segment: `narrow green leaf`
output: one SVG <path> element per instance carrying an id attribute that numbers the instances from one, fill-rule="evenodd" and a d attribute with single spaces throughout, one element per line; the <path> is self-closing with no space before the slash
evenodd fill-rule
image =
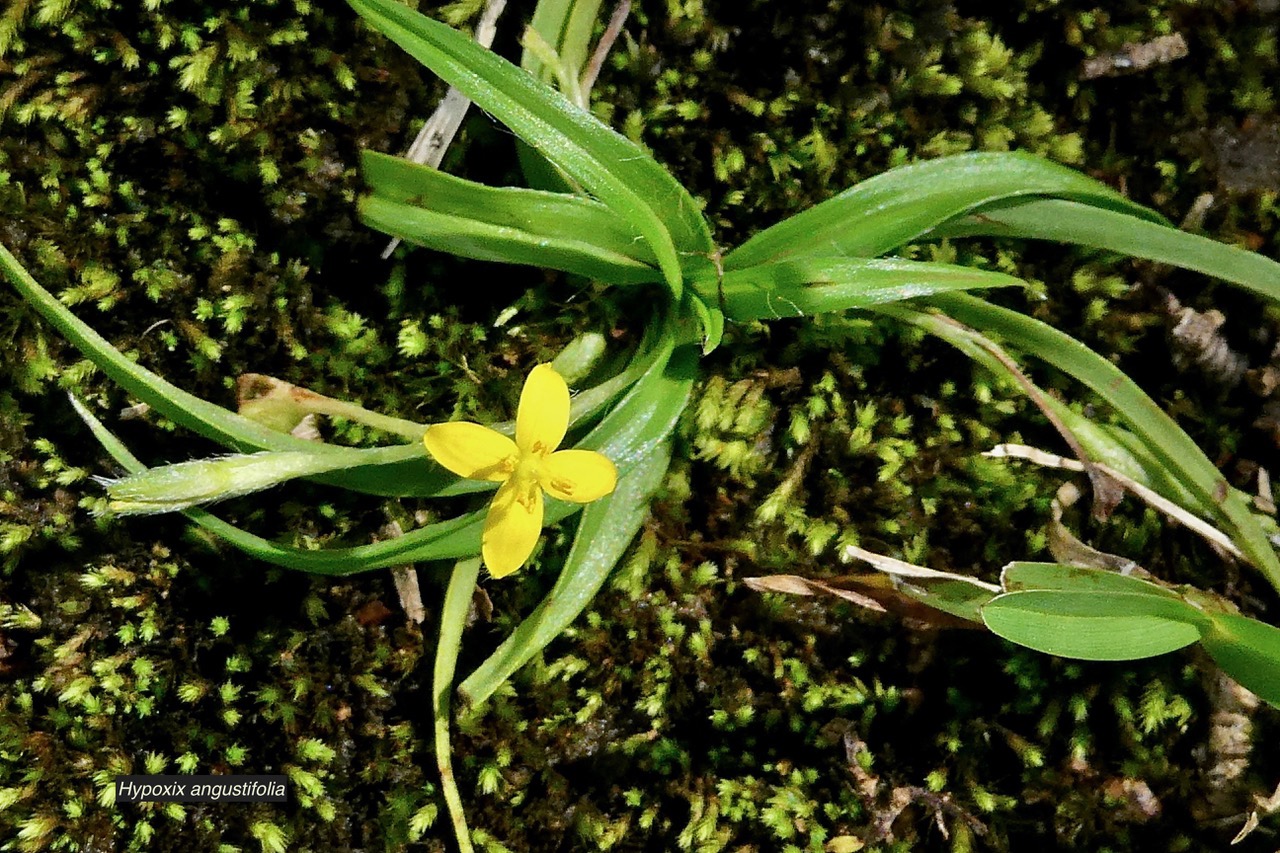
<path id="1" fill-rule="evenodd" d="M 432 468 L 420 446 L 407 445 L 391 449 L 357 449 L 307 441 L 274 430 L 187 393 L 129 359 L 36 282 L 7 249 L 0 244 L 0 267 L 27 303 L 59 331 L 89 360 L 136 398 L 174 422 L 230 448 L 243 452 L 263 450 L 295 451 L 333 456 L 341 474 L 317 476 L 320 482 L 335 482 L 350 490 L 381 495 L 430 495 L 455 478 L 431 479 Z"/>
<path id="2" fill-rule="evenodd" d="M 951 320 L 941 313 L 927 312 L 905 305 L 876 306 L 876 312 L 914 324 L 950 343 L 997 375 L 1009 376 L 1019 392 L 1033 395 L 1037 404 L 1058 419 L 1058 427 L 1070 435 L 1083 458 L 1107 467 L 1108 473 L 1124 484 L 1129 491 L 1237 556 L 1242 556 L 1233 540 L 1207 520 L 1223 518 L 1217 499 L 1209 500 L 1187 486 L 1187 472 L 1163 464 L 1141 438 L 1123 428 L 1099 424 L 1078 414 L 1054 397 L 1034 388 L 1016 368 L 990 351 L 995 342 L 980 332 Z M 1248 501 L 1248 496 L 1234 495 L 1232 499 L 1238 502 Z M 1112 391 L 1121 386 L 1113 383 Z"/>
<path id="3" fill-rule="evenodd" d="M 430 167 L 375 152 L 365 151 L 362 157 L 362 174 L 374 199 L 421 208 L 434 214 L 468 220 L 524 235 L 531 241 L 541 240 L 581 247 L 575 250 L 611 259 L 611 263 L 631 269 L 637 266 L 650 268 L 649 281 L 661 281 L 656 258 L 640 232 L 601 203 L 574 195 L 511 187 L 497 188 L 458 178 Z"/>
<path id="4" fill-rule="evenodd" d="M 528 26 L 538 33 L 547 44 L 560 48 L 563 44 L 563 39 L 571 10 L 577 5 L 574 0 L 539 0 Z M 556 77 L 554 70 L 546 67 L 539 57 L 526 48 L 521 55 L 521 68 L 547 84 Z"/>
<path id="5" fill-rule="evenodd" d="M 1007 592 L 1038 590 L 1072 591 L 1104 594 L 1112 592 L 1119 593 L 1153 595 L 1169 599 L 1182 600 L 1176 592 L 1143 579 L 1119 574 L 1111 571 L 1052 563 L 1034 562 L 1012 562 L 1002 570 L 1002 585 Z"/>
<path id="6" fill-rule="evenodd" d="M 708 226 L 689 193 L 643 150 L 529 75 L 445 25 L 432 20 L 392 0 L 348 0 L 367 21 L 535 148 L 623 219 L 634 224 L 652 247 L 669 288 L 678 300 L 683 288 L 683 277 L 677 252 L 710 253 L 713 247 Z"/>
<path id="7" fill-rule="evenodd" d="M 979 236 L 990 236 L 1050 240 L 1082 245 L 1173 265 L 1231 282 L 1273 300 L 1280 300 L 1280 263 L 1256 253 L 1115 210 L 1103 209 L 1074 201 L 1054 199 L 1029 199 L 1002 202 L 982 207 L 972 215 L 942 225 L 925 235 L 926 239 Z"/>
<path id="8" fill-rule="evenodd" d="M 414 244 L 468 258 L 556 269 L 610 284 L 630 284 L 662 282 L 662 274 L 656 269 L 631 258 L 604 250 L 586 240 L 548 237 L 517 229 L 439 213 L 422 207 L 391 202 L 376 196 L 363 196 L 359 203 L 359 215 L 363 224 Z"/>
<path id="9" fill-rule="evenodd" d="M 708 354 L 718 347 L 722 340 L 725 326 L 725 315 L 718 302 L 707 301 L 690 289 L 686 291 L 683 304 L 686 310 L 695 317 L 702 331 L 702 353 Z"/>
<path id="10" fill-rule="evenodd" d="M 538 0 L 529 27 L 541 36 L 545 43 L 554 47 L 562 67 L 558 69 L 549 68 L 537 53 L 526 45 L 521 54 L 521 67 L 546 84 L 569 77 L 572 81 L 571 89 L 560 88 L 563 92 L 586 110 L 591 92 L 582 88 L 582 76 L 591 35 L 599 12 L 600 0 Z M 534 149 L 520 139 L 517 150 L 522 172 L 529 186 L 559 192 L 572 192 L 574 188 L 569 180 Z M 522 38 L 523 45 L 528 38 Z"/>
<path id="11" fill-rule="evenodd" d="M 1161 464 L 1142 440 L 1127 429 L 1111 424 L 1099 423 L 1071 409 L 1051 396 L 1046 396 L 1057 415 L 1064 421 L 1094 461 L 1102 463 L 1152 490 L 1191 513 L 1203 518 L 1218 517 L 1217 507 L 1207 505 L 1184 485 L 1185 477 Z"/>
<path id="12" fill-rule="evenodd" d="M 1118 661 L 1151 657 L 1179 649 L 1196 642 L 1201 636 L 1197 625 L 1203 622 L 1203 614 L 1185 602 L 1146 592 L 1087 592 L 1047 590 L 1008 593 L 995 598 L 980 609 L 983 620 L 992 632 L 1010 641 L 1038 651 L 1074 659 Z"/>
<path id="13" fill-rule="evenodd" d="M 652 449 L 666 440 L 686 405 L 696 374 L 697 355 L 686 331 L 681 333 L 681 343 L 677 344 L 673 322 L 668 321 L 656 356 L 644 374 L 622 399 L 577 446 L 605 453 L 621 470 L 637 464 L 651 453 Z"/>
<path id="14" fill-rule="evenodd" d="M 1206 651 L 1230 677 L 1274 707 L 1280 708 L 1280 629 L 1253 619 L 1230 613 L 1212 613 L 1208 615 L 1209 624 L 1202 634 L 1202 643 Z"/>
<path id="15" fill-rule="evenodd" d="M 602 0 L 575 0 L 561 37 L 556 43 L 559 54 L 569 73 L 580 78 L 586 64 L 592 34 L 599 15 Z"/>
<path id="16" fill-rule="evenodd" d="M 729 318 L 737 321 L 806 316 L 827 312 L 869 307 L 948 291 L 1025 285 L 1021 280 L 1004 274 L 955 265 L 895 259 L 866 259 L 839 257 L 808 256 L 727 272 L 723 280 L 724 301 Z"/>
<path id="17" fill-rule="evenodd" d="M 27 302 L 109 377 L 137 398 L 176 423 L 229 447 L 239 450 L 296 450 L 335 453 L 350 452 L 345 449 L 306 441 L 275 431 L 187 393 L 130 360 L 94 330 L 78 318 L 33 279 L 6 247 L 0 244 L 0 266 L 10 281 Z"/>
<path id="18" fill-rule="evenodd" d="M 928 301 L 958 320 L 986 333 L 993 332 L 1020 350 L 1041 359 L 1079 380 L 1112 406 L 1155 458 L 1191 492 L 1199 506 L 1214 508 L 1213 518 L 1276 589 L 1280 589 L 1280 560 L 1242 493 L 1230 488 L 1225 479 L 1194 441 L 1120 369 L 1075 339 L 1035 319 L 959 292 L 933 295 Z"/>
<path id="19" fill-rule="evenodd" d="M 1159 221 L 1159 215 L 1133 203 L 1106 186 L 1072 170 L 1023 152 L 1005 153 L 967 153 L 898 167 L 859 183 L 835 197 L 791 217 L 759 233 L 725 257 L 725 269 L 740 269 L 791 256 L 812 254 L 875 257 L 914 240 L 937 225 L 993 201 L 1023 196 L 1061 196 Z"/>

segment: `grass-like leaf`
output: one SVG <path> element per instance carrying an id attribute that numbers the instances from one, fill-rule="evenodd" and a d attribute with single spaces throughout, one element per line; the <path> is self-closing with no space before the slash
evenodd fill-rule
<path id="1" fill-rule="evenodd" d="M 1120 369 L 1073 338 L 1027 315 L 996 306 L 960 292 L 931 296 L 928 301 L 955 318 L 983 332 L 993 332 L 1022 351 L 1043 360 L 1077 379 L 1108 403 L 1125 420 L 1132 433 L 1164 468 L 1193 494 L 1198 507 L 1213 509 L 1213 520 L 1229 535 L 1250 562 L 1258 568 L 1276 588 L 1280 588 L 1280 559 L 1242 494 L 1230 488 L 1223 476 L 1189 436 Z"/>
<path id="2" fill-rule="evenodd" d="M 726 273 L 723 280 L 724 303 L 729 317 L 735 321 L 808 316 L 814 314 L 867 307 L 950 291 L 1025 285 L 1021 280 L 1011 276 L 962 266 L 897 259 L 866 259 L 831 256 L 807 256 L 747 268 Z"/>
<path id="3" fill-rule="evenodd" d="M 359 215 L 363 224 L 417 245 L 473 259 L 556 269 L 609 284 L 634 284 L 662 282 L 662 274 L 656 269 L 622 255 L 605 251 L 583 239 L 557 239 L 514 228 L 439 213 L 424 207 L 393 202 L 376 196 L 366 196 L 359 202 Z"/>
<path id="4" fill-rule="evenodd" d="M 1106 186 L 1075 171 L 1025 153 L 976 153 L 956 155 L 895 168 L 859 183 L 836 196 L 762 231 L 725 257 L 726 270 L 758 265 L 785 257 L 842 254 L 858 257 L 876 257 L 911 241 L 944 222 L 997 200 L 1029 196 L 1055 196 L 1085 201 L 1097 207 L 1113 209 L 1161 222 L 1159 215 L 1128 200 Z"/>
<path id="5" fill-rule="evenodd" d="M 344 456 L 294 451 L 265 451 L 259 453 L 195 460 L 148 469 L 121 479 L 106 482 L 111 511 L 118 514 L 145 514 L 169 512 L 266 489 L 291 479 L 342 470 L 350 465 Z M 401 446 L 370 451 L 368 455 L 371 461 L 378 457 L 390 457 L 393 461 L 404 454 Z M 415 446 L 414 453 L 422 453 Z"/>
<path id="6" fill-rule="evenodd" d="M 394 0 L 348 0 L 354 9 L 369 23 L 513 131 L 624 220 L 633 223 L 651 247 L 668 286 L 677 300 L 683 291 L 683 275 L 679 253 L 710 254 L 714 249 L 708 226 L 688 192 L 644 150 L 523 71 L 446 26 L 409 9 Z"/>
<path id="7" fill-rule="evenodd" d="M 577 196 L 519 188 L 496 188 L 461 179 L 424 165 L 373 152 L 364 152 L 361 170 L 371 194 L 361 198 L 360 213 L 366 225 L 412 242 L 466 257 L 555 268 L 612 284 L 662 282 L 657 260 L 640 233 L 601 203 Z"/>
<path id="8" fill-rule="evenodd" d="M 318 482 L 330 482 L 357 492 L 388 496 L 431 495 L 456 480 L 455 476 L 441 477 L 418 445 L 404 445 L 391 450 L 381 448 L 372 450 L 343 447 L 303 440 L 271 429 L 234 412 L 201 399 L 172 384 L 128 358 L 74 314 L 30 276 L 8 249 L 0 244 L 0 268 L 25 300 L 95 365 L 137 399 L 180 425 L 236 451 L 288 451 L 331 456 L 337 475 L 317 475 Z"/>
<path id="9" fill-rule="evenodd" d="M 1104 209 L 1073 201 L 1054 199 L 1026 199 L 984 206 L 973 214 L 935 228 L 925 238 L 986 236 L 1049 240 L 1086 246 L 1173 265 L 1231 282 L 1268 298 L 1280 301 L 1280 264 L 1262 255 L 1115 210 Z"/>
<path id="10" fill-rule="evenodd" d="M 432 687 L 435 754 L 445 800 L 460 853 L 473 853 L 465 816 L 465 812 L 452 767 L 452 755 L 450 731 L 452 687 L 462 639 L 482 563 L 478 557 L 455 563 L 440 616 L 440 633 L 434 660 Z"/>
<path id="11" fill-rule="evenodd" d="M 293 450 L 340 454 L 355 451 L 329 445 L 319 445 L 278 432 L 192 395 L 133 362 L 69 310 L 31 276 L 6 247 L 0 244 L 0 269 L 27 302 L 109 377 L 138 399 L 178 424 L 231 448 L 242 451 L 265 450 Z"/>

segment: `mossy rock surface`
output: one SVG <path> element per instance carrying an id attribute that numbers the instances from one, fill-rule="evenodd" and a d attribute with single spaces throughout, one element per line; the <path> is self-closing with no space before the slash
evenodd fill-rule
<path id="1" fill-rule="evenodd" d="M 854 317 L 731 327 L 681 425 L 676 460 L 650 520 L 591 611 L 485 708 L 457 720 L 455 767 L 480 850 L 1221 850 L 1276 783 L 1275 712 L 1251 705 L 1190 652 L 1127 665 L 1080 664 L 1036 655 L 977 632 L 926 631 L 843 604 L 756 594 L 741 579 L 776 572 L 838 577 L 846 543 L 989 578 L 1010 559 L 1045 559 L 1049 501 L 1063 478 L 977 455 L 1002 440 L 1055 447 L 1052 432 L 1027 405 L 941 344 L 887 323 Z M 620 348 L 638 338 L 635 304 L 576 280 L 416 251 L 379 262 L 383 239 L 355 221 L 358 150 L 401 151 L 443 90 L 336 1 L 16 0 L 0 12 L 0 237 L 40 280 L 124 351 L 184 389 L 230 405 L 236 376 L 257 371 L 415 420 L 509 418 L 524 372 L 583 330 L 604 331 Z M 255 564 L 170 517 L 122 520 L 94 516 L 101 492 L 89 477 L 116 473 L 67 406 L 63 389 L 79 394 L 152 464 L 206 455 L 214 449 L 151 414 L 119 420 L 130 401 L 10 293 L 3 298 L 0 451 L 0 850 L 453 850 L 431 753 L 430 662 L 446 565 L 419 565 L 429 616 L 421 628 L 406 622 L 386 571 L 333 581 Z M 1211 192 L 1204 232 L 1275 256 L 1280 163 L 1276 11 L 1265 4 L 1020 2 L 999 13 L 979 3 L 721 2 L 638 2 L 595 92 L 598 115 L 651 148 L 702 201 L 726 245 L 892 165 L 964 150 L 1026 149 L 1086 171 L 1178 221 Z M 1247 297 L 1203 278 L 1050 246 L 985 243 L 914 250 L 1024 275 L 1049 296 L 1001 295 L 1117 359 L 1244 489 L 1275 456 L 1280 409 L 1245 384 L 1229 386 L 1171 340 L 1167 297 L 1225 314 L 1224 339 L 1254 367 L 1272 357 L 1278 318 Z M 391 520 L 411 528 L 439 509 L 297 484 L 218 507 L 229 519 L 297 545 L 369 541 Z M 1253 614 L 1275 622 L 1274 594 L 1150 512 L 1127 505 L 1106 525 L 1071 519 L 1098 548 L 1128 555 L 1163 577 L 1224 592 Z M 288 773 L 289 805 L 113 805 L 108 792 L 117 773 Z M 493 614 L 468 629 L 460 672 L 473 668 L 543 595 L 568 548 L 568 528 L 549 532 L 529 571 L 485 586 Z M 493 183 L 519 181 L 510 135 L 481 114 L 467 123 L 446 167 Z M 1080 79 L 1082 61 L 1178 33 L 1190 56 L 1128 74 Z M 532 4 L 511 3 L 497 47 L 509 55 Z M 376 439 L 355 424 L 329 423 L 325 437 L 356 445 Z M 1036 379 L 1107 418 L 1064 379 L 1038 370 Z M 1274 849 L 1275 817 L 1239 849 Z"/>

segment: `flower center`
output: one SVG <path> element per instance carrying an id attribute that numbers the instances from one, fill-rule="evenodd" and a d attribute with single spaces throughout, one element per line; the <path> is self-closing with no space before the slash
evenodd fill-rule
<path id="1" fill-rule="evenodd" d="M 538 472 L 541 460 L 541 456 L 535 452 L 522 454 L 512 475 L 517 502 L 524 506 L 526 510 L 532 511 L 533 503 L 536 498 L 539 487 L 538 482 Z M 541 445 L 535 443 L 534 450 Z"/>

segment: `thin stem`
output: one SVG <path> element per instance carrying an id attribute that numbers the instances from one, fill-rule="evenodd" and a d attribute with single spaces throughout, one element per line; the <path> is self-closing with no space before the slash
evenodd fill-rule
<path id="1" fill-rule="evenodd" d="M 460 853 L 474 853 L 462 803 L 452 768 L 450 734 L 450 701 L 457 659 L 471 601 L 477 582 L 481 562 L 478 557 L 456 562 L 447 591 L 441 615 L 440 635 L 434 663 L 433 688 L 435 751 L 445 801 L 450 816 Z"/>

